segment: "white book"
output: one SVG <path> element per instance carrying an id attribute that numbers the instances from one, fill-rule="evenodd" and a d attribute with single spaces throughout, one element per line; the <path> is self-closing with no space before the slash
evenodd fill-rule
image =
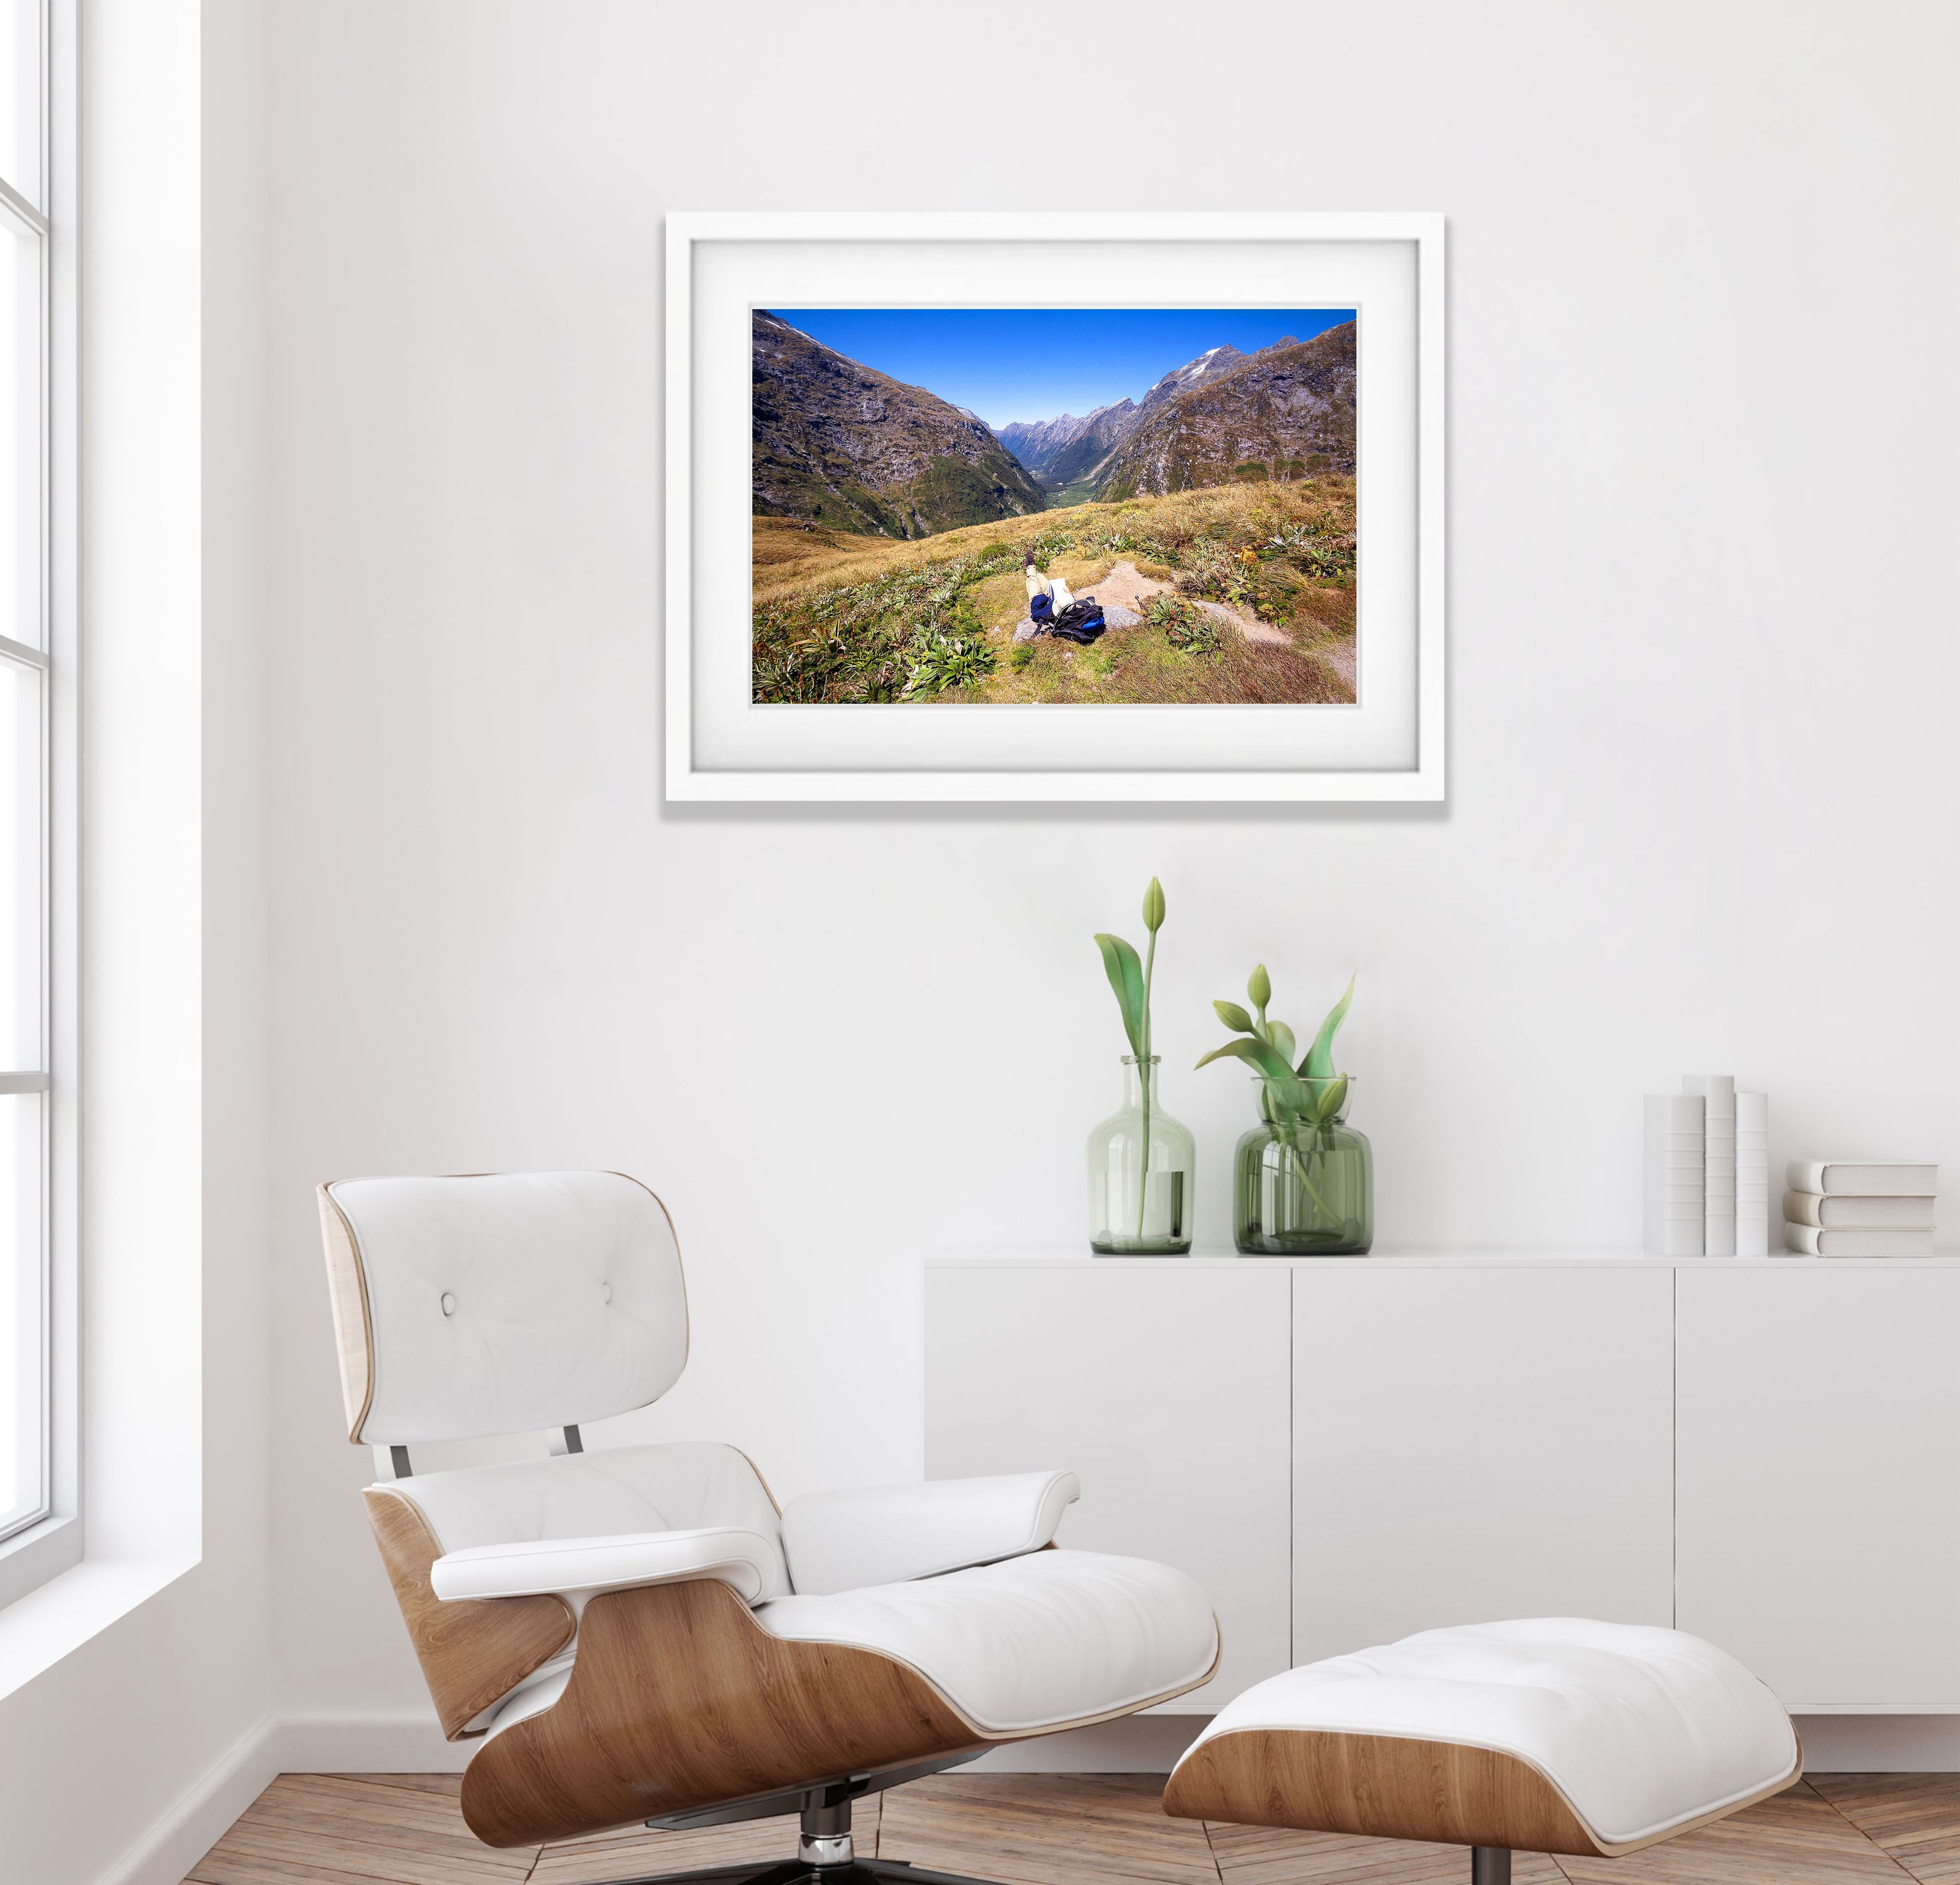
<path id="1" fill-rule="evenodd" d="M 1787 1189 L 1825 1195 L 1845 1193 L 1866 1196 L 1930 1196 L 1936 1192 L 1937 1163 L 1883 1161 L 1841 1161 L 1798 1160 L 1789 1162 L 1785 1176 Z"/>
<path id="2" fill-rule="evenodd" d="M 1738 1256 L 1767 1257 L 1770 1249 L 1770 1201 L 1767 1095 L 1760 1092 L 1739 1092 L 1736 1095 L 1736 1221 L 1734 1249 Z"/>
<path id="3" fill-rule="evenodd" d="M 1933 1250 L 1933 1229 L 1870 1228 L 1838 1229 L 1790 1223 L 1785 1227 L 1786 1244 L 1793 1253 L 1828 1257 L 1880 1257 L 1930 1256 Z"/>
<path id="4" fill-rule="evenodd" d="M 1790 1223 L 1831 1228 L 1863 1229 L 1893 1228 L 1930 1230 L 1935 1226 L 1935 1199 L 1933 1196 L 1829 1195 L 1791 1191 L 1783 1194 L 1783 1215 Z"/>
<path id="5" fill-rule="evenodd" d="M 1704 1106 L 1704 1253 L 1712 1257 L 1736 1255 L 1737 1183 L 1737 1099 L 1733 1075 L 1685 1075 L 1684 1094 L 1701 1097 Z"/>
<path id="6" fill-rule="evenodd" d="M 1703 1254 L 1706 1220 L 1703 1144 L 1706 1102 L 1700 1094 L 1647 1094 L 1643 1100 L 1643 1247 L 1650 1254 L 1665 1256 L 1692 1256 Z"/>

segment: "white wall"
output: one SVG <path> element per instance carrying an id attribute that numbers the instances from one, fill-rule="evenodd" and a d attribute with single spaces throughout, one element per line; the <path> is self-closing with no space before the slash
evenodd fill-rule
<path id="1" fill-rule="evenodd" d="M 622 1430 L 737 1441 L 785 1492 L 919 1469 L 918 1256 L 934 1243 L 1071 1241 L 1081 1230 L 1080 1140 L 1115 1100 L 1120 1033 L 1089 934 L 1127 928 L 1153 871 L 1170 898 L 1158 985 L 1167 1103 L 1198 1132 L 1201 1231 L 1226 1241 L 1225 1158 L 1250 1109 L 1231 1071 L 1182 1072 L 1217 1034 L 1208 1008 L 1263 958 L 1297 1026 L 1361 972 L 1346 1046 L 1376 1150 L 1382 1247 L 1628 1245 L 1637 1240 L 1638 1095 L 1694 1067 L 1729 1068 L 1772 1092 L 1775 1155 L 1844 1149 L 1960 1159 L 1952 522 L 1955 503 L 1953 14 L 1932 4 L 1306 6 L 666 7 L 603 0 L 289 0 L 269 11 L 273 1359 L 278 1699 L 330 1755 L 342 1724 L 427 1711 L 355 1495 L 368 1463 L 343 1441 L 310 1190 L 344 1173 L 597 1164 L 643 1174 L 670 1202 L 691 1268 L 695 1360 L 671 1402 Z M 660 800 L 660 218 L 668 209 L 1058 206 L 1443 209 L 1452 219 L 1452 788 L 1447 808 L 675 810 Z"/>

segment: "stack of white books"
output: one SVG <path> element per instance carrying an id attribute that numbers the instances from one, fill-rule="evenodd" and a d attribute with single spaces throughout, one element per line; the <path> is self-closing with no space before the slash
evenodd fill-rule
<path id="1" fill-rule="evenodd" d="M 1765 1256 L 1769 1253 L 1769 1180 L 1766 1095 L 1737 1091 L 1732 1075 L 1684 1076 L 1681 1094 L 1647 1095 L 1645 1103 L 1645 1249 L 1651 1254 L 1667 1256 Z"/>
<path id="2" fill-rule="evenodd" d="M 1688 1075 L 1682 1080 L 1684 1094 L 1701 1094 L 1704 1099 L 1704 1224 L 1702 1254 L 1717 1257 L 1736 1255 L 1736 1094 L 1732 1076 Z"/>
<path id="3" fill-rule="evenodd" d="M 1766 1258 L 1770 1252 L 1771 1204 L 1767 1095 L 1761 1092 L 1744 1091 L 1736 1094 L 1736 1255 Z"/>
<path id="4" fill-rule="evenodd" d="M 1706 1210 L 1704 1159 L 1705 1098 L 1698 1094 L 1648 1095 L 1645 1097 L 1644 1248 L 1650 1255 L 1692 1257 L 1703 1253 Z"/>
<path id="5" fill-rule="evenodd" d="M 1783 1207 L 1786 1247 L 1793 1253 L 1822 1256 L 1872 1257 L 1922 1256 L 1932 1254 L 1937 1164 L 1911 1161 L 1793 1161 L 1788 1166 Z"/>

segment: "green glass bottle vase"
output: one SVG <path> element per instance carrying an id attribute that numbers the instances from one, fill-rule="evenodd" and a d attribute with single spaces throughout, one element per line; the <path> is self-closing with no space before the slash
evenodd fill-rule
<path id="1" fill-rule="evenodd" d="M 1146 1067 L 1125 1056 L 1123 1106 L 1091 1131 L 1086 1148 L 1092 1250 L 1099 1255 L 1183 1256 L 1191 1247 L 1195 1154 L 1194 1138 L 1185 1126 L 1163 1112 L 1155 1092 L 1160 1059 L 1153 1056 Z"/>
<path id="2" fill-rule="evenodd" d="M 1370 1250 L 1373 1234 L 1372 1152 L 1367 1137 L 1344 1123 L 1354 1089 L 1347 1081 L 1343 1097 L 1328 1120 L 1320 1125 L 1287 1108 L 1264 1080 L 1258 1081 L 1261 1122 L 1239 1139 L 1234 1154 L 1234 1226 L 1236 1248 L 1242 1254 L 1285 1256 L 1362 1255 Z M 1316 1087 L 1330 1084 L 1307 1080 L 1299 1083 L 1316 1100 Z"/>

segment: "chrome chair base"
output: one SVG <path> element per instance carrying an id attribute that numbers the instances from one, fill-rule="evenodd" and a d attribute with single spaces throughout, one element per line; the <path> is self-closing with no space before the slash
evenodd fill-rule
<path id="1" fill-rule="evenodd" d="M 995 1882 L 917 1867 L 906 1861 L 858 1858 L 854 1852 L 851 1825 L 853 1805 L 856 1799 L 972 1761 L 982 1750 L 830 1782 L 795 1794 L 759 1797 L 646 1823 L 662 1830 L 694 1830 L 800 1810 L 799 1852 L 795 1860 L 644 1875 L 608 1882 L 608 1885 L 997 1885 Z M 1494 1885 L 1509 1885 L 1507 1876 Z"/>

